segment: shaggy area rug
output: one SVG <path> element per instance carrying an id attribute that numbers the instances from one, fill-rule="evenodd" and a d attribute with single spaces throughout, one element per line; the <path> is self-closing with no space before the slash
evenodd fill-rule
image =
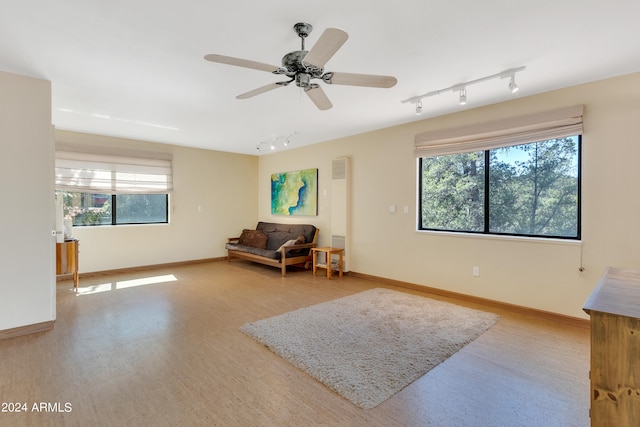
<path id="1" fill-rule="evenodd" d="M 369 409 L 378 405 L 420 377 L 483 333 L 500 318 L 496 315 L 414 295 L 378 288 L 244 325 L 240 330 L 251 337 L 359 407 Z"/>

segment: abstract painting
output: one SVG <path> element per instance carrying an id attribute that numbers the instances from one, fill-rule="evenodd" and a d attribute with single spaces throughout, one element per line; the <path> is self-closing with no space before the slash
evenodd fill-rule
<path id="1" fill-rule="evenodd" d="M 306 169 L 304 170 L 281 173 L 276 173 L 271 175 L 271 210 L 273 215 L 302 216 L 317 216 L 317 189 L 318 169 Z"/>

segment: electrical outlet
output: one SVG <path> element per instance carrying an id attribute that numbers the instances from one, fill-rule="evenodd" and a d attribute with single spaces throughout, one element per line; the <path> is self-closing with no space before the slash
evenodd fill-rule
<path id="1" fill-rule="evenodd" d="M 472 272 L 473 276 L 477 277 L 480 276 L 480 267 L 478 266 L 474 266 Z"/>

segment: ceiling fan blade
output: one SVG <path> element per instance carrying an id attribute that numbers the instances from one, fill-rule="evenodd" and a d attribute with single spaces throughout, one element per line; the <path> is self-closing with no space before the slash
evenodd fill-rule
<path id="1" fill-rule="evenodd" d="M 330 84 L 357 86 L 385 88 L 394 87 L 398 80 L 392 76 L 373 75 L 335 72 L 328 72 L 323 77 L 323 81 Z"/>
<path id="2" fill-rule="evenodd" d="M 286 85 L 275 82 L 276 83 L 271 83 L 263 86 L 237 96 L 236 95 L 236 99 L 245 99 L 253 97 L 258 95 L 275 89 Z"/>
<path id="3" fill-rule="evenodd" d="M 308 90 L 305 90 L 305 92 L 319 110 L 327 110 L 332 108 L 332 104 L 321 87 L 315 87 Z"/>
<path id="4" fill-rule="evenodd" d="M 336 28 L 327 28 L 322 34 L 311 50 L 308 53 L 303 60 L 304 63 L 318 67 L 323 68 L 326 63 L 348 39 L 348 34 L 343 30 Z"/>
<path id="5" fill-rule="evenodd" d="M 276 71 L 280 67 L 272 65 L 254 61 L 248 60 L 232 57 L 216 54 L 207 54 L 204 58 L 209 61 L 247 68 L 254 69 L 262 71 L 272 72 Z"/>

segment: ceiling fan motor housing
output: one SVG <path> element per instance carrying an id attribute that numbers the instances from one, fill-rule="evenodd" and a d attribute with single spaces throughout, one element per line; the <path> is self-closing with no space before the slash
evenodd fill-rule
<path id="1" fill-rule="evenodd" d="M 303 64 L 302 61 L 309 51 L 301 50 L 299 51 L 294 51 L 287 54 L 282 58 L 282 66 L 286 68 L 292 75 L 299 72 L 306 72 L 306 68 Z"/>
<path id="2" fill-rule="evenodd" d="M 284 74 L 295 79 L 297 86 L 305 88 L 309 87 L 311 78 L 322 78 L 323 72 L 323 68 L 317 67 L 313 65 L 304 63 L 303 61 L 309 51 L 303 50 L 295 51 L 286 54 L 282 59 L 282 66 L 287 70 Z"/>

